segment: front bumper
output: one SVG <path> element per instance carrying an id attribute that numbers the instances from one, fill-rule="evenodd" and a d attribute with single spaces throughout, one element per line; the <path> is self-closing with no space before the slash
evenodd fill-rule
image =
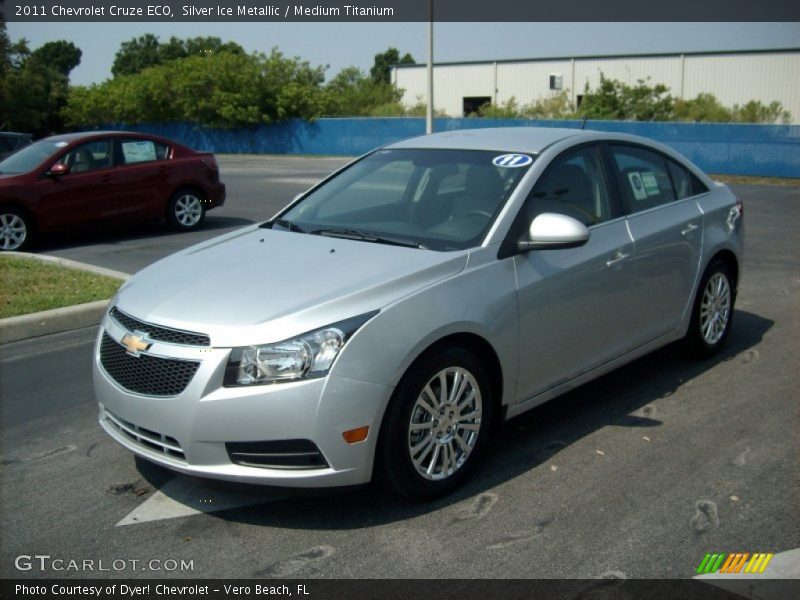
<path id="1" fill-rule="evenodd" d="M 170 469 L 191 475 L 233 481 L 293 487 L 323 487 L 361 484 L 370 480 L 377 437 L 384 410 L 393 390 L 389 387 L 332 375 L 324 378 L 270 385 L 224 388 L 222 383 L 230 349 L 189 347 L 154 342 L 147 355 L 198 360 L 201 364 L 187 387 L 177 396 L 148 396 L 126 390 L 110 376 L 101 363 L 100 342 L 104 331 L 118 343 L 127 331 L 106 315 L 98 337 L 93 364 L 94 387 L 100 410 L 99 421 L 104 430 L 121 444 L 136 454 Z M 310 440 L 319 450 L 328 466 L 308 468 L 279 468 L 248 466 L 233 463 L 224 444 L 234 442 L 263 442 L 281 440 Z M 342 432 L 368 425 L 370 435 L 363 442 L 349 444 L 344 441 Z"/>

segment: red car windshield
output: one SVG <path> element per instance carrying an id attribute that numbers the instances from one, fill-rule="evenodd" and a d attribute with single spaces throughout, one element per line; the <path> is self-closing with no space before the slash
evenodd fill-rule
<path id="1" fill-rule="evenodd" d="M 32 171 L 61 150 L 67 146 L 67 142 L 62 141 L 58 142 L 43 140 L 31 144 L 21 149 L 8 157 L 0 163 L 0 174 L 20 174 Z"/>

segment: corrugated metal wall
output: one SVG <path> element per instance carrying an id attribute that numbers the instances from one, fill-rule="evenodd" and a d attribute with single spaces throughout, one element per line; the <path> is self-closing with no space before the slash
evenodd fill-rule
<path id="1" fill-rule="evenodd" d="M 582 94 L 587 83 L 593 90 L 598 87 L 601 72 L 608 78 L 635 85 L 638 80 L 649 80 L 650 85 L 661 83 L 669 87 L 673 96 L 691 99 L 702 93 L 712 93 L 727 107 L 757 99 L 766 104 L 777 100 L 791 113 L 792 123 L 800 123 L 800 49 L 777 52 L 725 53 L 718 54 L 585 58 L 452 64 L 434 66 L 434 101 L 436 109 L 455 117 L 463 116 L 464 97 L 491 97 L 495 103 L 501 104 L 513 97 L 522 105 L 559 93 L 550 89 L 550 75 L 560 75 L 572 101 Z M 398 88 L 404 90 L 403 101 L 408 107 L 426 99 L 425 67 L 398 67 L 393 72 L 393 80 Z"/>
<path id="2" fill-rule="evenodd" d="M 760 100 L 766 103 L 777 100 L 792 114 L 792 123 L 800 123 L 800 52 L 789 54 L 781 53 L 758 55 L 687 56 L 685 74 L 685 97 L 692 98 L 701 92 L 712 91 L 724 105 L 743 104 L 751 100 Z"/>

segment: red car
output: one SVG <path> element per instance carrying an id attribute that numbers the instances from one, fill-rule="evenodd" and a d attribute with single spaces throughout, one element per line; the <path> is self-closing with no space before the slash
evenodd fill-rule
<path id="1" fill-rule="evenodd" d="M 174 229 L 187 232 L 200 226 L 207 211 L 225 203 L 225 185 L 220 182 L 218 165 L 213 154 L 197 152 L 159 136 L 128 132 L 115 131 L 65 134 L 42 139 L 27 146 L 0 162 L 0 250 L 20 250 L 29 245 L 37 233 L 53 232 L 105 223 L 116 223 L 165 218 Z"/>

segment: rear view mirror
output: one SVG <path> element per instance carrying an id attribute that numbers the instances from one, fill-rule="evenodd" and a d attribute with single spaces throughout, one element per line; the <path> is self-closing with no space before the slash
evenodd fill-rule
<path id="1" fill-rule="evenodd" d="M 590 232 L 584 224 L 569 216 L 555 213 L 543 213 L 532 219 L 527 238 L 522 240 L 518 244 L 518 250 L 527 251 L 537 249 L 556 249 L 573 248 L 583 245 L 589 240 Z"/>
<path id="2" fill-rule="evenodd" d="M 47 175 L 50 176 L 56 176 L 54 177 L 65 175 L 70 172 L 70 167 L 63 163 L 56 163 L 48 170 Z"/>

